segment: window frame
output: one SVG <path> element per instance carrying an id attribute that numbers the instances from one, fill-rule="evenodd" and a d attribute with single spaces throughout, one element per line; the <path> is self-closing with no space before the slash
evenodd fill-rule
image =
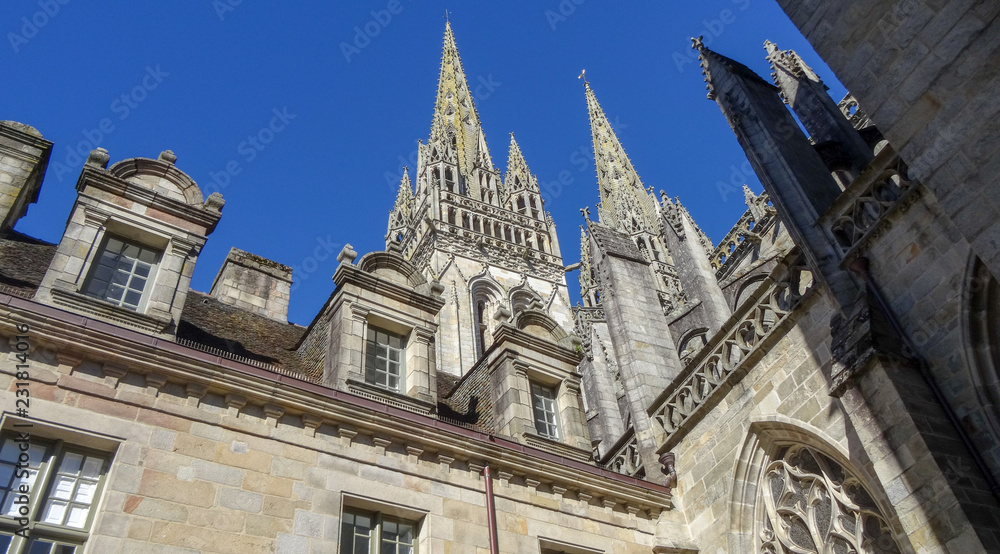
<path id="1" fill-rule="evenodd" d="M 364 355 L 364 379 L 365 383 L 393 392 L 405 394 L 406 370 L 406 359 L 408 338 L 405 334 L 393 332 L 380 326 L 368 324 L 366 332 Z M 380 356 L 378 350 L 381 346 L 386 349 L 385 364 L 385 370 L 380 370 L 377 366 Z M 396 364 L 396 387 L 389 386 L 390 368 L 391 364 Z M 394 347 L 389 343 L 394 338 L 399 340 L 399 347 Z M 381 344 L 378 339 L 381 334 L 387 338 L 386 344 Z M 378 376 L 381 372 L 385 374 L 385 383 L 379 382 Z M 391 360 L 390 353 L 397 352 L 398 360 Z"/>
<path id="2" fill-rule="evenodd" d="M 112 233 L 106 233 L 101 241 L 101 245 L 94 255 L 86 278 L 80 290 L 81 294 L 136 313 L 144 313 L 161 263 L 164 255 L 164 250 L 148 246 L 141 242 Z M 149 267 L 148 273 L 145 277 L 145 282 L 137 305 L 133 308 L 125 303 L 126 294 L 130 289 L 125 285 L 121 298 L 116 300 L 107 296 L 112 285 L 111 277 L 105 282 L 96 275 L 102 269 L 101 262 L 112 240 L 122 244 L 122 250 L 129 246 L 140 249 L 139 257 L 145 251 L 153 253 L 155 261 L 151 262 L 142 261 L 140 257 L 129 258 L 132 262 L 132 268 L 128 273 L 129 277 L 128 284 L 135 276 L 136 262 L 148 263 Z M 104 291 L 101 295 L 90 290 L 95 283 L 104 283 Z M 116 266 L 112 271 L 112 277 L 120 267 Z M 126 257 L 119 251 L 119 259 Z"/>
<path id="3" fill-rule="evenodd" d="M 338 539 L 338 546 L 342 552 L 353 552 L 355 545 L 353 541 L 348 550 L 344 549 L 345 530 L 346 525 L 352 525 L 352 538 L 358 535 L 353 529 L 357 527 L 347 521 L 347 516 L 357 517 L 362 516 L 369 518 L 372 522 L 368 535 L 369 545 L 368 554 L 382 554 L 384 523 L 406 524 L 412 526 L 410 545 L 403 546 L 410 546 L 412 554 L 419 554 L 420 528 L 421 522 L 387 514 L 383 512 L 345 506 L 342 511 L 341 518 L 340 535 Z M 396 542 L 397 550 L 400 543 Z"/>
<path id="4" fill-rule="evenodd" d="M 559 385 L 548 386 L 536 381 L 529 381 L 529 389 L 531 402 L 530 407 L 535 431 L 538 436 L 555 441 L 562 441 L 562 435 L 558 399 Z M 551 422 L 547 418 L 539 419 L 540 414 L 544 416 L 551 415 Z"/>
<path id="5" fill-rule="evenodd" d="M 113 459 L 111 452 L 80 445 L 58 438 L 48 438 L 30 434 L 30 445 L 44 445 L 43 459 L 38 463 L 27 501 L 28 537 L 21 536 L 16 533 L 21 527 L 18 517 L 7 515 L 2 511 L 9 494 L 15 494 L 9 484 L 18 482 L 13 471 L 9 482 L 3 484 L 4 492 L 0 494 L 0 536 L 11 536 L 5 552 L 9 554 L 27 553 L 38 539 L 52 544 L 48 552 L 59 552 L 56 548 L 60 546 L 73 547 L 76 554 L 82 553 L 96 519 Z M 100 474 L 95 484 L 86 519 L 82 527 L 78 528 L 62 524 L 47 523 L 41 520 L 50 501 L 61 465 L 68 454 L 97 457 L 101 459 Z M 0 435 L 0 449 L 9 441 L 15 440 L 15 433 L 5 428 Z M 74 485 L 74 492 L 77 486 L 78 481 Z M 12 464 L 2 463 L 8 467 Z M 35 465 L 33 460 L 28 462 Z"/>

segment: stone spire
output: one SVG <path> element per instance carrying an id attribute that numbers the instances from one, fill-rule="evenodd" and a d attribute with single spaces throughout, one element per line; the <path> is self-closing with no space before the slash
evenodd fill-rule
<path id="1" fill-rule="evenodd" d="M 780 50 L 777 45 L 766 39 L 764 45 L 767 55 L 767 59 L 770 63 L 774 80 L 778 81 L 777 73 L 781 71 L 800 79 L 805 78 L 819 83 L 823 83 L 820 78 L 802 59 L 796 52 L 792 50 L 784 51 Z M 788 102 L 783 90 L 781 93 L 783 99 Z"/>
<path id="2" fill-rule="evenodd" d="M 773 42 L 765 41 L 764 45 L 772 71 L 771 75 L 775 85 L 779 88 L 782 100 L 793 109 L 831 170 L 849 170 L 855 177 L 867 166 L 873 156 L 871 149 L 828 93 L 828 88 L 814 71 L 792 50 L 782 51 Z"/>
<path id="3" fill-rule="evenodd" d="M 515 139 L 513 133 L 511 133 L 511 139 L 509 147 L 507 169 L 504 182 L 509 193 L 514 193 L 526 190 L 533 192 L 538 192 L 537 180 L 531 173 L 527 165 L 520 148 Z"/>
<path id="4" fill-rule="evenodd" d="M 395 241 L 397 233 L 405 233 L 411 221 L 414 210 L 414 198 L 408 168 L 404 168 L 404 172 L 401 179 L 395 203 L 390 213 L 386 238 L 387 244 Z"/>
<path id="5" fill-rule="evenodd" d="M 586 307 L 596 307 L 600 304 L 596 293 L 598 288 L 593 271 L 590 252 L 590 242 L 584 226 L 580 225 L 580 232 L 581 258 L 579 273 L 579 280 L 581 295 L 583 302 Z"/>
<path id="6" fill-rule="evenodd" d="M 655 233 L 658 227 L 656 223 L 656 201 L 645 189 L 640 178 L 629 159 L 589 84 L 585 81 L 585 90 L 590 121 L 601 204 L 599 208 L 599 221 L 622 232 L 629 234 L 639 231 Z"/>
<path id="7" fill-rule="evenodd" d="M 446 25 L 435 107 L 428 146 L 437 150 L 439 158 L 457 163 L 460 175 L 471 182 L 471 171 L 477 165 L 493 171 L 492 164 L 479 118 L 459 55 L 450 23 Z"/>

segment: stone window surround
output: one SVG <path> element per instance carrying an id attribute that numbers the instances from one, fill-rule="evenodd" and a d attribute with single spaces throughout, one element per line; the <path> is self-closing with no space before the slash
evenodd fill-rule
<path id="1" fill-rule="evenodd" d="M 119 237 L 159 252 L 160 256 L 155 272 L 150 273 L 152 278 L 147 284 L 148 291 L 144 292 L 143 307 L 137 312 L 103 301 L 97 301 L 114 311 L 122 311 L 126 316 L 137 313 L 168 323 L 172 318 L 170 311 L 151 307 L 149 301 L 160 287 L 176 291 L 181 281 L 180 270 L 200 248 L 200 244 L 175 235 L 167 234 L 171 231 L 188 234 L 179 229 L 162 228 L 166 225 L 162 222 L 136 218 L 136 214 L 130 214 L 128 219 L 88 205 L 79 205 L 84 212 L 83 233 L 79 241 L 90 245 L 79 271 L 76 275 L 71 292 L 85 297 L 84 288 L 93 270 L 94 263 L 98 258 L 109 235 Z M 163 270 L 172 266 L 178 266 L 177 274 Z"/>
<path id="2" fill-rule="evenodd" d="M 409 506 L 403 505 L 350 492 L 344 490 L 341 494 L 341 514 L 359 510 L 374 514 L 379 517 L 388 516 L 394 519 L 403 520 L 416 524 L 416 530 L 414 544 L 414 554 L 422 551 L 421 546 L 429 547 L 427 533 L 430 527 L 428 520 L 430 518 L 429 511 Z M 430 549 L 426 547 L 425 552 Z"/>
<path id="3" fill-rule="evenodd" d="M 405 340 L 400 379 L 401 390 L 397 393 L 426 401 L 431 401 L 430 390 L 434 385 L 431 381 L 430 362 L 435 354 L 432 345 L 435 330 L 422 326 L 417 320 L 401 317 L 397 314 L 388 312 L 375 306 L 363 305 L 353 301 L 350 305 L 351 317 L 362 324 L 362 349 L 367 348 L 369 331 L 372 327 L 402 336 Z M 347 380 L 367 383 L 365 377 L 365 356 L 366 352 L 362 351 L 360 368 L 350 368 L 351 375 Z M 383 389 L 390 393 L 397 392 L 387 389 Z"/>
<path id="4" fill-rule="evenodd" d="M 580 394 L 581 383 L 578 377 L 562 375 L 538 366 L 531 365 L 521 360 L 513 360 L 512 365 L 514 369 L 518 389 L 522 392 L 521 397 L 528 399 L 518 409 L 518 415 L 526 421 L 522 433 L 531 437 L 559 443 L 567 443 L 567 430 L 574 428 L 567 419 L 566 408 L 575 405 Z M 551 389 L 555 394 L 556 417 L 559 436 L 554 438 L 538 434 L 534 425 L 533 398 L 531 387 L 532 383 Z"/>
<path id="5" fill-rule="evenodd" d="M 113 476 L 114 461 L 121 439 L 38 419 L 26 420 L 4 411 L 0 416 L 0 433 L 15 435 L 21 432 L 29 432 L 32 440 L 37 439 L 51 443 L 56 449 L 46 451 L 46 460 L 32 487 L 29 504 L 33 511 L 29 518 L 32 524 L 31 538 L 49 539 L 85 545 L 92 531 L 97 528 L 108 486 Z M 56 458 L 60 459 L 67 449 L 79 453 L 102 456 L 105 460 L 85 527 L 79 530 L 63 526 L 41 523 L 42 511 L 46 503 L 50 483 L 55 475 L 55 469 L 51 464 Z M 26 552 L 27 541 L 19 540 L 15 537 L 10 552 Z M 0 530 L 12 531 L 9 526 L 4 526 Z"/>

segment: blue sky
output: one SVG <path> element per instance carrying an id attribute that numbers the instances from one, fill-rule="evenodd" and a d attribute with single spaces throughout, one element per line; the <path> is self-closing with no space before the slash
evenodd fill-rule
<path id="1" fill-rule="evenodd" d="M 557 224 L 565 263 L 579 261 L 580 208 L 596 204 L 598 196 L 583 87 L 577 76 L 583 69 L 645 184 L 681 198 L 704 231 L 717 242 L 744 211 L 741 184 L 761 189 L 717 105 L 708 99 L 689 37 L 703 35 L 710 48 L 741 61 L 766 78 L 770 75 L 762 45 L 765 38 L 799 52 L 824 79 L 838 101 L 845 91 L 773 0 L 709 0 L 693 2 L 554 0 L 461 3 L 418 0 L 259 2 L 235 0 L 156 2 L 36 0 L 7 2 L 0 14 L 0 59 L 7 79 L 0 92 L 0 118 L 29 123 L 55 144 L 41 196 L 16 230 L 56 243 L 60 237 L 75 196 L 74 186 L 85 157 L 74 153 L 99 145 L 109 150 L 112 162 L 137 156 L 154 158 L 165 148 L 176 152 L 178 165 L 207 192 L 218 190 L 227 198 L 221 222 L 198 260 L 193 287 L 206 292 L 231 245 L 293 266 L 296 275 L 289 320 L 307 325 L 332 291 L 336 254 L 346 242 L 362 253 L 383 248 L 386 222 L 403 164 L 415 167 L 415 140 L 428 138 L 447 8 L 495 164 L 505 169 L 509 132 L 514 132 Z M 575 273 L 568 275 L 571 295 L 578 299 Z"/>

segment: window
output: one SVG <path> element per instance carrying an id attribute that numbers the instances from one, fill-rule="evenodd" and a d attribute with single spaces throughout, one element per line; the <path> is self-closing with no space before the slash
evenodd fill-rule
<path id="1" fill-rule="evenodd" d="M 340 553 L 345 554 L 413 554 L 417 552 L 417 523 L 384 515 L 379 513 L 345 509 L 342 519 L 340 541 Z"/>
<path id="2" fill-rule="evenodd" d="M 115 237 L 109 237 L 95 262 L 88 282 L 84 291 L 86 295 L 97 298 L 134 311 L 139 311 L 149 288 L 148 284 L 159 258 L 158 252 Z"/>
<path id="3" fill-rule="evenodd" d="M 531 389 L 532 405 L 534 416 L 535 427 L 538 434 L 548 439 L 559 440 L 559 433 L 557 419 L 558 415 L 555 390 L 552 388 L 544 387 L 535 383 L 531 383 Z"/>
<path id="4" fill-rule="evenodd" d="M 366 371 L 365 378 L 368 383 L 394 391 L 399 392 L 403 389 L 404 371 L 404 358 L 405 338 L 399 335 L 393 334 L 374 327 L 369 327 L 366 349 Z"/>
<path id="5" fill-rule="evenodd" d="M 39 554 L 72 554 L 82 552 L 94 515 L 93 507 L 100 495 L 108 465 L 108 455 L 69 445 L 61 441 L 44 441 L 34 436 L 30 436 L 30 442 L 22 442 L 12 435 L 3 435 L 0 439 L 0 481 L 2 500 L 0 504 L 0 549 L 10 554 L 20 553 Z M 25 519 L 28 523 L 27 530 L 22 529 Z M 24 459 L 26 453 L 28 461 L 25 468 Z"/>

